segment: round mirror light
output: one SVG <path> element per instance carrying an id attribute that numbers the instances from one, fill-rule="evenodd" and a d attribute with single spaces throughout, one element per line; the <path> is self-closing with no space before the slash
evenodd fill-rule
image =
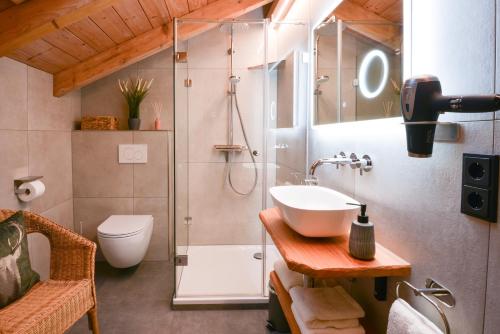
<path id="1" fill-rule="evenodd" d="M 383 90 L 387 83 L 388 77 L 388 59 L 386 55 L 382 51 L 375 49 L 368 52 L 362 61 L 360 66 L 359 75 L 359 88 L 364 97 L 370 99 L 375 97 L 379 95 Z M 375 90 L 370 90 L 368 86 L 368 71 L 372 62 L 377 58 L 379 58 L 382 64 L 382 74 L 381 79 L 379 84 Z"/>

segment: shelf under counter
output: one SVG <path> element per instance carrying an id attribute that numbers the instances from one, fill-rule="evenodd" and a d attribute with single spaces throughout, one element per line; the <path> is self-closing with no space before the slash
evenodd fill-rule
<path id="1" fill-rule="evenodd" d="M 281 282 L 278 276 L 274 270 L 270 274 L 270 280 L 278 298 L 281 307 L 290 328 L 290 334 L 301 334 L 301 332 L 291 308 L 292 300 L 290 295 Z M 366 321 L 366 318 L 364 318 L 359 320 L 361 324 L 364 328 L 366 334 L 373 334 L 376 332 L 370 328 Z"/>
<path id="2" fill-rule="evenodd" d="M 368 261 L 359 260 L 350 256 L 348 248 L 348 236 L 329 238 L 311 238 L 305 237 L 292 230 L 282 219 L 277 208 L 271 208 L 260 212 L 259 217 L 290 270 L 301 273 L 310 277 L 319 278 L 360 277 L 375 277 L 408 276 L 411 272 L 411 264 L 384 247 L 377 243 L 375 259 Z"/>

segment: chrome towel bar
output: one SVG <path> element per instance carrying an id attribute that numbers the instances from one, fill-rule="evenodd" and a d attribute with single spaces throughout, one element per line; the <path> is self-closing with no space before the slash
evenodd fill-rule
<path id="1" fill-rule="evenodd" d="M 428 296 L 430 295 L 436 298 L 436 300 L 443 304 L 449 308 L 453 308 L 455 305 L 455 298 L 452 292 L 448 289 L 434 280 L 430 278 L 426 280 L 426 287 L 421 289 L 417 288 L 408 282 L 406 281 L 399 281 L 396 286 L 396 297 L 400 298 L 399 292 L 401 285 L 405 285 L 413 291 L 414 295 L 422 297 L 430 303 L 439 313 L 444 323 L 445 327 L 445 334 L 450 334 L 450 327 L 448 321 L 444 312 L 441 307 L 435 301 Z"/>

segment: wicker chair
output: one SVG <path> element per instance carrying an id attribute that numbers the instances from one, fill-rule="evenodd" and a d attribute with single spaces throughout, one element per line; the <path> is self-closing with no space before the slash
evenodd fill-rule
<path id="1" fill-rule="evenodd" d="M 36 284 L 25 296 L 0 310 L 0 334 L 24 333 L 37 334 L 51 334 L 62 333 L 68 329 L 87 312 L 89 323 L 89 327 L 95 334 L 99 333 L 96 308 L 96 298 L 94 276 L 96 244 L 36 214 L 24 210 L 25 224 L 27 233 L 39 232 L 48 237 L 51 246 L 50 269 L 50 279 Z M 0 210 L 0 220 L 3 220 L 16 212 L 10 210 Z"/>

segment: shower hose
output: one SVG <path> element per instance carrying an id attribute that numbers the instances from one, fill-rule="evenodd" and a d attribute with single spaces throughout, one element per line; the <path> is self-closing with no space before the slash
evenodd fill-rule
<path id="1" fill-rule="evenodd" d="M 238 116 L 239 121 L 244 139 L 253 165 L 254 174 L 252 187 L 246 192 L 238 190 L 233 183 L 232 178 L 232 167 L 231 158 L 228 159 L 228 181 L 230 186 L 234 192 L 242 196 L 246 196 L 252 193 L 256 187 L 258 178 L 258 174 L 256 161 L 248 139 L 246 131 L 239 107 L 237 95 L 236 88 L 234 84 L 232 84 L 232 91 L 231 93 L 234 98 L 234 102 Z M 234 152 L 229 155 L 232 156 L 234 155 Z"/>

